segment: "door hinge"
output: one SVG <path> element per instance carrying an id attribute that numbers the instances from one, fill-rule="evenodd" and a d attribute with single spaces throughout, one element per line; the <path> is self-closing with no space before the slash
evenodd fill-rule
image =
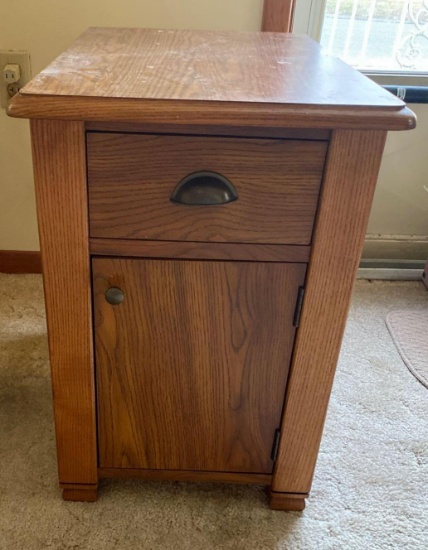
<path id="1" fill-rule="evenodd" d="M 305 290 L 306 289 L 303 286 L 299 287 L 297 299 L 296 308 L 294 314 L 293 322 L 293 326 L 297 328 L 299 326 L 300 322 L 301 313 L 302 309 Z"/>
<path id="2" fill-rule="evenodd" d="M 280 434 L 280 429 L 277 429 L 275 432 L 272 450 L 271 455 L 271 459 L 272 461 L 276 461 L 279 448 Z"/>

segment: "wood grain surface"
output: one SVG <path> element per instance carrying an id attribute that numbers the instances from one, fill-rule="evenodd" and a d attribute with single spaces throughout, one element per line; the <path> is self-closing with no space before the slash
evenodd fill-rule
<path id="1" fill-rule="evenodd" d="M 96 484 L 90 485 L 80 484 L 61 484 L 63 500 L 67 501 L 78 502 L 94 502 L 97 500 L 98 492 L 98 485 Z"/>
<path id="2" fill-rule="evenodd" d="M 274 128 L 264 127 L 216 125 L 217 126 L 203 125 L 190 125 L 182 124 L 178 126 L 173 123 L 165 124 L 155 124 L 136 122 L 92 122 L 88 121 L 85 126 L 88 131 L 149 134 L 199 135 L 206 136 L 210 135 L 220 137 L 228 136 L 241 138 L 244 137 L 251 137 L 302 140 L 312 140 L 329 141 L 331 136 L 331 131 L 321 129 L 299 128 L 290 128 L 278 127 Z"/>
<path id="3" fill-rule="evenodd" d="M 28 84 L 11 101 L 8 111 L 11 116 L 33 118 L 58 118 L 62 119 L 187 124 L 220 124 L 260 126 L 329 128 L 362 127 L 364 122 L 374 129 L 407 129 L 415 126 L 415 118 L 402 101 L 341 61 L 322 52 L 318 44 L 307 37 L 283 33 L 186 31 L 180 30 L 91 28 L 87 30 L 74 44 Z"/>
<path id="4" fill-rule="evenodd" d="M 102 133 L 89 133 L 87 137 L 90 237 L 211 242 L 239 242 L 306 245 L 310 244 L 327 147 L 327 142 L 312 141 L 273 140 L 172 136 Z M 174 189 L 183 178 L 197 171 L 212 171 L 227 177 L 236 189 L 239 198 L 230 204 L 211 206 L 178 205 L 169 201 Z"/>
<path id="5" fill-rule="evenodd" d="M 336 131 L 333 136 L 329 152 L 306 287 L 301 320 L 297 336 L 284 411 L 278 457 L 275 467 L 272 489 L 276 492 L 293 493 L 308 493 L 311 485 L 332 385 L 356 275 L 361 253 L 386 136 L 385 132 L 368 132 Z"/>
<path id="6" fill-rule="evenodd" d="M 293 26 L 293 20 L 295 5 L 295 0 L 264 0 L 262 26 L 262 30 L 266 32 L 283 32 L 287 33 L 292 32 Z"/>
<path id="7" fill-rule="evenodd" d="M 229 260 L 275 262 L 289 262 L 308 263 L 310 255 L 310 246 L 249 244 L 237 243 L 212 243 L 165 241 L 149 241 L 114 239 L 104 239 L 92 238 L 89 245 L 91 253 L 95 255 L 152 258 L 199 259 L 212 260 Z"/>
<path id="8" fill-rule="evenodd" d="M 242 127 L 247 126 L 263 128 L 325 129 L 408 130 L 415 128 L 416 118 L 413 112 L 405 107 L 399 110 L 374 108 L 336 107 L 317 105 L 298 106 L 294 104 L 206 102 L 186 100 L 188 101 L 120 99 L 88 97 L 48 96 L 25 95 L 18 93 L 9 103 L 8 112 L 9 116 L 20 118 L 32 118 L 110 122 L 126 122 L 150 124 L 173 125 L 178 128 L 189 125 Z"/>
<path id="9" fill-rule="evenodd" d="M 156 470 L 138 469 L 116 468 L 98 468 L 99 479 L 106 478 L 110 478 L 129 479 L 127 478 L 166 481 L 195 482 L 222 483 L 245 484 L 266 485 L 270 485 L 272 478 L 272 474 L 260 474 L 217 472 L 192 471 L 172 470 Z"/>
<path id="10" fill-rule="evenodd" d="M 292 324 L 298 289 L 303 283 L 306 266 L 301 264 L 155 260 L 93 259 L 94 312 L 98 395 L 99 467 L 193 470 L 252 473 L 272 473 L 271 451 L 275 432 L 279 425 L 295 330 Z M 104 297 L 109 287 L 120 287 L 126 297 L 119 306 L 111 306 Z"/>
<path id="11" fill-rule="evenodd" d="M 336 58 L 326 55 L 316 42 L 306 36 L 279 33 L 235 32 L 110 28 L 91 28 L 86 31 L 61 55 L 21 90 L 22 95 L 66 96 L 140 99 L 145 100 L 194 100 L 206 102 L 281 103 L 303 105 L 374 107 L 396 110 L 404 106 L 403 102 Z"/>
<path id="12" fill-rule="evenodd" d="M 306 498 L 310 495 L 306 494 L 278 493 L 271 490 L 268 492 L 269 496 L 269 502 L 270 508 L 274 510 L 285 511 L 304 511 L 306 504 Z"/>
<path id="13" fill-rule="evenodd" d="M 31 128 L 37 209 L 42 256 L 55 420 L 59 475 L 61 484 L 97 484 L 97 464 L 92 326 L 90 265 L 88 247 L 88 218 L 86 194 L 86 159 L 84 125 L 78 122 L 46 121 L 32 121 Z"/>

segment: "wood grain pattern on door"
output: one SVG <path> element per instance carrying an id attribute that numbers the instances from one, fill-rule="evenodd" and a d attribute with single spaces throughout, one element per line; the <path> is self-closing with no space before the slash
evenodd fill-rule
<path id="1" fill-rule="evenodd" d="M 306 264 L 122 259 L 97 258 L 93 260 L 93 272 L 100 467 L 272 473 L 271 451 L 275 430 L 279 427 L 294 336 L 293 317 L 298 289 L 304 282 Z M 104 297 L 109 287 L 121 287 L 125 297 L 121 305 L 111 306 Z"/>

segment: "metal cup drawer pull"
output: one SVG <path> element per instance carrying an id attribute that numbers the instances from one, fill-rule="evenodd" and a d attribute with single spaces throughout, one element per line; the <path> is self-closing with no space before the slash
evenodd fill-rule
<path id="1" fill-rule="evenodd" d="M 175 203 L 189 205 L 220 205 L 230 203 L 238 198 L 236 190 L 231 182 L 223 176 L 214 172 L 206 171 L 193 173 L 187 176 L 177 185 L 172 194 L 170 200 Z"/>
<path id="2" fill-rule="evenodd" d="M 105 298 L 108 303 L 112 305 L 117 305 L 121 304 L 124 300 L 125 296 L 123 292 L 120 288 L 116 287 L 112 287 L 107 290 L 105 294 Z"/>

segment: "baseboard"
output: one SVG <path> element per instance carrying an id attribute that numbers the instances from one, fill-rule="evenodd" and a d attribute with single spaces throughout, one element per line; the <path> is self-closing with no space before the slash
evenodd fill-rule
<path id="1" fill-rule="evenodd" d="M 364 245 L 362 256 L 363 260 L 390 260 L 400 261 L 404 260 L 413 261 L 421 261 L 426 262 L 428 255 L 428 236 L 423 236 L 401 235 L 381 236 L 368 234 L 366 238 Z"/>
<path id="2" fill-rule="evenodd" d="M 395 260 L 384 260 L 380 259 L 376 260 L 372 260 L 362 259 L 359 268 L 357 276 L 358 279 L 378 280 L 411 281 L 422 280 L 425 266 L 425 262 L 418 260 L 413 261 L 407 260 L 403 260 L 399 261 Z"/>
<path id="3" fill-rule="evenodd" d="M 370 280 L 395 281 L 423 281 L 423 270 L 401 269 L 387 269 L 377 268 L 373 269 L 367 268 L 359 268 L 357 275 L 357 279 Z"/>
<path id="4" fill-rule="evenodd" d="M 42 274 L 42 269 L 41 256 L 39 251 L 22 251 L 0 250 L 0 273 L 15 274 Z"/>

